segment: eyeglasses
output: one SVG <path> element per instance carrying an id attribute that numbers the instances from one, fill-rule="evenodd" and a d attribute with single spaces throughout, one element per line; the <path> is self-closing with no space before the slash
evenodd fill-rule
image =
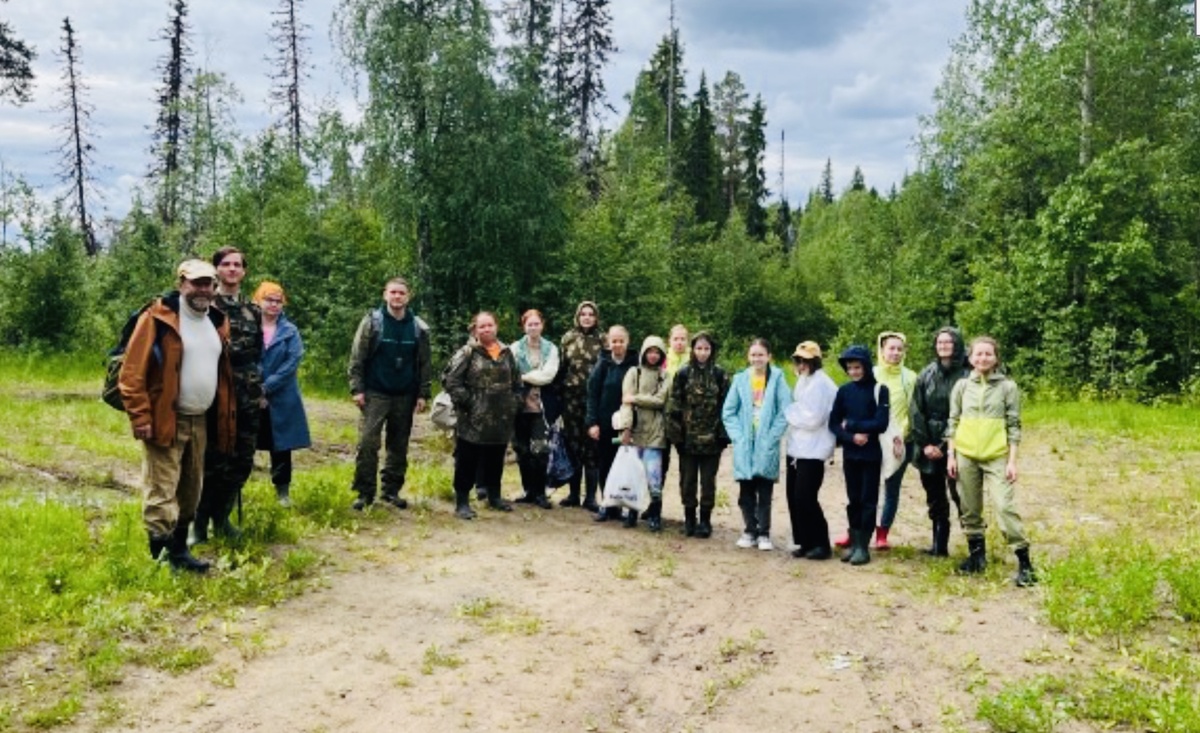
<path id="1" fill-rule="evenodd" d="M 283 305 L 283 299 L 276 297 L 267 297 L 262 300 L 266 304 L 279 305 Z"/>

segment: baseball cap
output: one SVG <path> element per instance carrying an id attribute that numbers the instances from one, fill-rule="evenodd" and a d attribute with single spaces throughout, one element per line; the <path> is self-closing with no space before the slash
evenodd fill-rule
<path id="1" fill-rule="evenodd" d="M 821 349 L 817 343 L 812 341 L 804 341 L 797 346 L 793 354 L 793 358 L 813 359 L 822 357 Z"/>
<path id="2" fill-rule="evenodd" d="M 208 262 L 200 259 L 189 259 L 180 264 L 177 271 L 179 277 L 183 279 L 194 280 L 206 278 L 211 279 L 216 279 L 217 275 L 216 269 Z"/>

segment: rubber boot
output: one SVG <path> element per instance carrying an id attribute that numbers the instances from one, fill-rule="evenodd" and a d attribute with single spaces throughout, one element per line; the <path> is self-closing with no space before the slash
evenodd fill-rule
<path id="1" fill-rule="evenodd" d="M 986 569 L 987 564 L 986 557 L 986 539 L 982 536 L 968 537 L 969 555 L 959 566 L 957 571 L 961 574 L 982 574 Z"/>
<path id="2" fill-rule="evenodd" d="M 504 512 L 512 512 L 512 505 L 501 497 L 500 491 L 500 487 L 488 487 L 487 491 L 488 499 L 488 506 L 494 510 Z"/>
<path id="3" fill-rule="evenodd" d="M 1038 583 L 1035 571 L 1030 561 L 1028 547 L 1016 550 L 1015 552 L 1019 565 L 1014 581 L 1017 587 L 1030 587 Z"/>
<path id="4" fill-rule="evenodd" d="M 626 528 L 634 528 L 637 526 L 639 514 L 637 511 L 631 509 L 627 511 L 622 525 Z"/>
<path id="5" fill-rule="evenodd" d="M 647 526 L 651 532 L 661 532 L 662 528 L 662 523 L 661 514 L 662 504 L 661 499 L 653 499 L 646 513 Z"/>
<path id="6" fill-rule="evenodd" d="M 577 469 L 569 481 L 569 494 L 559 502 L 559 507 L 570 508 L 581 506 L 581 486 L 582 480 L 581 469 Z"/>
<path id="7" fill-rule="evenodd" d="M 702 539 L 706 539 L 711 537 L 712 533 L 711 517 L 712 511 L 712 507 L 701 507 L 699 518 L 699 522 L 696 528 L 695 537 Z"/>
<path id="8" fill-rule="evenodd" d="M 163 551 L 169 548 L 173 538 L 169 535 L 165 537 L 156 537 L 150 534 L 149 539 L 149 549 L 151 557 L 155 562 L 163 561 Z"/>
<path id="9" fill-rule="evenodd" d="M 852 530 L 847 529 L 846 533 L 835 540 L 834 546 L 838 548 L 847 548 L 851 546 L 852 542 Z"/>
<path id="10" fill-rule="evenodd" d="M 881 527 L 876 527 L 875 532 L 875 549 L 882 551 L 890 550 L 891 548 L 888 541 L 889 528 Z"/>
<path id="11" fill-rule="evenodd" d="M 208 571 L 210 564 L 191 555 L 187 544 L 188 536 L 188 527 L 186 523 L 179 523 L 171 537 L 168 549 L 168 557 L 171 567 L 175 570 L 180 570 L 198 573 L 204 573 Z"/>
<path id="12" fill-rule="evenodd" d="M 594 468 L 584 469 L 584 474 L 585 492 L 582 507 L 587 510 L 593 512 L 599 512 L 600 508 L 596 500 L 599 481 L 599 470 Z"/>
<path id="13" fill-rule="evenodd" d="M 241 540 L 242 532 L 230 521 L 230 517 L 236 504 L 240 490 L 231 492 L 222 505 L 217 508 L 217 512 L 213 516 L 213 534 L 235 543 Z"/>
<path id="14" fill-rule="evenodd" d="M 290 486 L 286 484 L 275 486 L 276 492 L 277 500 L 280 505 L 286 508 L 290 508 L 292 505 L 290 498 Z"/>
<path id="15" fill-rule="evenodd" d="M 697 533 L 697 512 L 695 507 L 685 507 L 685 521 L 684 534 L 688 537 L 694 537 Z"/>
<path id="16" fill-rule="evenodd" d="M 949 519 L 943 519 L 935 522 L 934 531 L 935 540 L 934 551 L 934 556 L 941 557 L 949 557 L 948 547 L 951 529 L 951 525 Z"/>
<path id="17" fill-rule="evenodd" d="M 852 549 L 849 561 L 851 565 L 858 566 L 870 563 L 870 557 L 868 548 L 872 532 L 868 529 L 852 532 Z"/>
<path id="18" fill-rule="evenodd" d="M 471 489 L 455 490 L 455 501 L 456 505 L 455 514 L 459 519 L 467 520 L 476 519 L 476 512 L 471 508 L 470 501 Z"/>

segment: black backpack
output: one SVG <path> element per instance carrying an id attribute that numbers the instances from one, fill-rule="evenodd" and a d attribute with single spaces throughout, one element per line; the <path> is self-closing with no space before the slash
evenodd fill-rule
<path id="1" fill-rule="evenodd" d="M 119 388 L 119 377 L 125 358 L 128 343 L 140 317 L 155 301 L 151 300 L 131 314 L 122 328 L 117 344 L 108 351 L 105 360 L 106 372 L 101 395 L 103 402 L 117 410 L 124 412 L 125 407 Z M 161 324 L 155 322 L 156 329 L 153 353 L 155 360 L 161 363 L 162 359 L 161 346 Z"/>

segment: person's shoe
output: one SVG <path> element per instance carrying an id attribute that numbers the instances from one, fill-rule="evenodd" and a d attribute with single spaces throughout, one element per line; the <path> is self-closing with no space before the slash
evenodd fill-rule
<path id="1" fill-rule="evenodd" d="M 968 537 L 969 555 L 958 567 L 958 574 L 982 574 L 986 569 L 987 565 L 986 556 L 986 539 L 982 536 Z"/>
<path id="2" fill-rule="evenodd" d="M 565 508 L 575 508 L 581 506 L 581 501 L 578 493 L 572 493 L 574 494 L 569 494 L 558 502 L 559 506 Z"/>
<path id="3" fill-rule="evenodd" d="M 360 495 L 352 504 L 351 508 L 355 511 L 362 512 L 369 508 L 374 502 Z"/>
<path id="4" fill-rule="evenodd" d="M 822 546 L 823 547 L 815 547 L 807 551 L 804 555 L 806 559 L 818 561 L 830 559 L 832 556 L 832 552 L 831 548 Z"/>
<path id="5" fill-rule="evenodd" d="M 851 565 L 856 566 L 864 565 L 870 562 L 869 548 L 871 533 L 869 529 L 852 532 L 852 550 L 848 561 Z"/>
<path id="6" fill-rule="evenodd" d="M 793 549 L 790 552 L 791 556 L 795 558 L 801 558 L 805 557 L 809 549 L 804 547 L 800 545 L 795 545 Z"/>
<path id="7" fill-rule="evenodd" d="M 536 503 L 534 497 L 530 494 L 526 493 L 521 496 L 513 500 L 513 504 L 531 504 Z"/>
<path id="8" fill-rule="evenodd" d="M 475 494 L 476 492 L 476 499 L 481 502 L 487 501 L 487 487 L 476 487 Z"/>
<path id="9" fill-rule="evenodd" d="M 891 547 L 888 542 L 889 528 L 881 527 L 877 527 L 875 531 L 875 549 L 881 551 L 891 550 Z"/>
<path id="10" fill-rule="evenodd" d="M 408 503 L 405 499 L 398 496 L 399 494 L 383 493 L 380 500 L 400 510 L 407 509 Z"/>
<path id="11" fill-rule="evenodd" d="M 638 522 L 639 512 L 632 510 L 628 510 L 623 521 L 623 526 L 626 528 L 635 528 Z"/>
<path id="12" fill-rule="evenodd" d="M 1019 563 L 1018 571 L 1014 579 L 1016 586 L 1022 588 L 1034 586 L 1038 582 L 1035 571 L 1030 561 L 1028 547 L 1014 551 Z"/>
<path id="13" fill-rule="evenodd" d="M 660 499 L 653 499 L 646 513 L 647 526 L 651 532 L 661 532 L 662 528 L 662 523 L 661 514 L 662 504 Z"/>
<path id="14" fill-rule="evenodd" d="M 700 539 L 706 539 L 711 537 L 712 533 L 711 517 L 712 509 L 701 507 L 699 522 L 696 529 L 696 537 Z"/>
<path id="15" fill-rule="evenodd" d="M 459 519 L 468 520 L 476 519 L 476 512 L 471 508 L 469 504 L 461 504 L 456 507 L 455 514 Z"/>
<path id="16" fill-rule="evenodd" d="M 757 549 L 761 551 L 773 551 L 774 546 L 769 536 L 765 535 L 757 537 Z"/>
<path id="17" fill-rule="evenodd" d="M 845 534 L 837 538 L 834 542 L 834 546 L 838 548 L 848 548 L 851 544 L 851 531 L 847 530 Z"/>
<path id="18" fill-rule="evenodd" d="M 490 499 L 488 502 L 488 507 L 494 511 L 507 512 L 512 512 L 513 508 L 511 503 L 502 499 Z"/>
<path id="19" fill-rule="evenodd" d="M 747 532 L 743 532 L 735 543 L 738 548 L 747 549 L 753 548 L 756 544 L 756 540 L 755 536 Z"/>
<path id="20" fill-rule="evenodd" d="M 161 537 L 149 536 L 149 549 L 151 557 L 155 562 L 160 562 L 166 559 L 163 552 L 168 549 L 172 541 L 171 536 Z"/>
<path id="21" fill-rule="evenodd" d="M 286 484 L 275 486 L 276 492 L 277 500 L 280 505 L 285 508 L 289 508 L 293 505 L 290 499 L 290 486 Z"/>
<path id="22" fill-rule="evenodd" d="M 684 535 L 687 537 L 695 537 L 697 530 L 697 513 L 695 507 L 691 508 L 685 508 L 685 518 Z"/>
<path id="23" fill-rule="evenodd" d="M 948 557 L 949 553 L 948 548 L 951 529 L 951 524 L 949 519 L 942 519 L 935 523 L 934 531 L 935 533 L 935 551 L 934 555 L 938 557 Z"/>
<path id="24" fill-rule="evenodd" d="M 167 546 L 168 560 L 173 569 L 201 574 L 207 572 L 210 567 L 209 563 L 198 559 L 191 555 L 187 544 L 188 530 L 187 525 L 178 525 L 173 533 Z"/>
<path id="25" fill-rule="evenodd" d="M 588 499 L 579 505 L 585 510 L 589 512 L 596 513 L 601 512 L 601 507 L 593 500 Z"/>
<path id="26" fill-rule="evenodd" d="M 543 510 L 553 510 L 553 505 L 549 499 L 543 494 L 535 497 L 533 501 L 534 505 Z"/>

